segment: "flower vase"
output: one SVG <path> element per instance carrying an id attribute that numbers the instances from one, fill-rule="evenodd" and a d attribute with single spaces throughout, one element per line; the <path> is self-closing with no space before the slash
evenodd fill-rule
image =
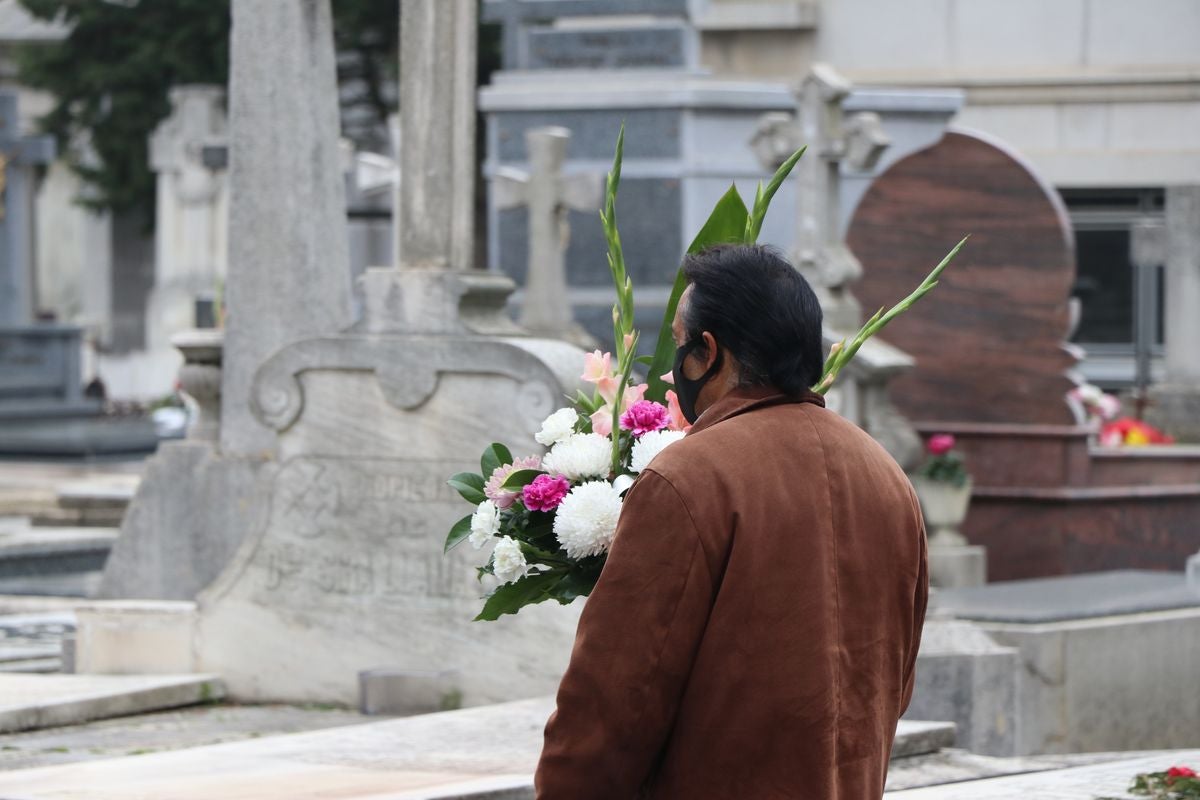
<path id="1" fill-rule="evenodd" d="M 936 547 L 964 546 L 969 543 L 959 530 L 965 518 L 969 507 L 973 483 L 969 478 L 962 486 L 940 481 L 934 481 L 919 476 L 913 479 L 913 484 L 918 496 L 929 535 L 929 546 Z"/>

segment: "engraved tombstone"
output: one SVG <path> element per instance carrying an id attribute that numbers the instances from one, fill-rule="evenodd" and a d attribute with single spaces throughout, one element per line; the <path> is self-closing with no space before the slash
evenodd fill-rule
<path id="1" fill-rule="evenodd" d="M 539 606 L 495 623 L 472 623 L 487 588 L 475 574 L 489 553 L 463 546 L 444 557 L 441 546 L 452 523 L 473 511 L 445 483 L 452 473 L 478 469 L 478 455 L 491 441 L 503 441 L 519 456 L 541 452 L 532 435 L 576 383 L 583 352 L 563 342 L 519 337 L 503 311 L 513 283 L 501 276 L 473 271 L 471 228 L 474 166 L 475 0 L 413 0 L 402 5 L 401 84 L 404 147 L 396 229 L 400 262 L 395 268 L 369 268 L 363 278 L 364 319 L 275 349 L 252 372 L 246 413 L 269 435 L 274 457 L 260 523 L 252 529 L 228 568 L 200 598 L 199 667 L 220 673 L 235 698 L 356 703 L 360 672 L 377 669 L 423 676 L 451 672 L 458 682 L 411 691 L 444 691 L 470 704 L 552 693 L 569 655 L 579 607 Z M 267 5 L 235 1 L 235 43 Z M 327 4 L 320 4 L 321 47 L 332 53 Z M 414 705 L 436 705 L 439 698 L 413 698 Z M 337 94 L 328 90 L 323 102 L 335 108 Z M 228 436 L 226 394 L 221 435 Z M 256 57 L 235 46 L 234 59 Z M 337 148 L 332 130 L 321 146 Z"/>

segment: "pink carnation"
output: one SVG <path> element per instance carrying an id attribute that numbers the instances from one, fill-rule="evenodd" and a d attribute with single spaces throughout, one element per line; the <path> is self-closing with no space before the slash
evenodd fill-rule
<path id="1" fill-rule="evenodd" d="M 937 434 L 930 437 L 927 446 L 929 453 L 935 456 L 941 456 L 947 454 L 954 448 L 956 441 L 954 436 L 949 434 Z"/>
<path id="2" fill-rule="evenodd" d="M 541 459 L 535 455 L 529 457 L 515 459 L 514 463 L 501 466 L 495 469 L 484 487 L 485 496 L 501 509 L 506 509 L 512 506 L 521 492 L 504 490 L 500 488 L 512 473 L 522 470 L 533 469 L 539 469 L 541 465 Z"/>
<path id="3" fill-rule="evenodd" d="M 552 511 L 560 504 L 569 491 L 570 487 L 569 481 L 562 476 L 540 475 L 532 482 L 524 487 L 522 492 L 524 505 L 531 511 Z"/>
<path id="4" fill-rule="evenodd" d="M 654 401 L 642 400 L 631 405 L 620 418 L 620 424 L 623 429 L 631 431 L 636 436 L 666 428 L 671 420 L 668 408 Z"/>

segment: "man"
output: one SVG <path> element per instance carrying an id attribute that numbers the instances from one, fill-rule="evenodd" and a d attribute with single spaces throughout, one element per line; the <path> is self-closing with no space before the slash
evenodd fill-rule
<path id="1" fill-rule="evenodd" d="M 809 388 L 822 372 L 821 309 L 808 284 L 780 255 L 762 246 L 720 246 L 685 259 L 688 284 L 674 321 L 676 389 L 684 415 L 695 423 L 686 438 L 661 452 L 629 491 L 606 567 L 582 614 L 571 662 L 562 682 L 535 779 L 540 800 L 625 800 L 637 797 L 689 800 L 807 798 L 814 800 L 862 800 L 881 797 L 896 723 L 909 701 L 927 594 L 925 537 L 917 500 L 902 470 L 868 435 L 830 411 Z"/>

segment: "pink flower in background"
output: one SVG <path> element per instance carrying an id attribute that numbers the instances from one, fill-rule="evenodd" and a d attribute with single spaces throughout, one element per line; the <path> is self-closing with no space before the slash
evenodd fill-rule
<path id="1" fill-rule="evenodd" d="M 570 490 L 570 482 L 562 476 L 540 475 L 531 483 L 524 487 L 522 493 L 524 505 L 531 511 L 551 511 L 559 505 Z"/>
<path id="2" fill-rule="evenodd" d="M 667 407 L 655 402 L 646 400 L 641 400 L 629 406 L 620 419 L 621 428 L 631 431 L 634 435 L 639 437 L 646 433 L 667 428 L 670 421 L 670 415 Z"/>
<path id="3" fill-rule="evenodd" d="M 691 426 L 683 415 L 677 394 L 672 390 L 668 390 L 665 394 L 669 417 L 669 429 L 679 431 L 686 431 L 690 430 Z"/>
<path id="4" fill-rule="evenodd" d="M 495 469 L 485 485 L 484 490 L 485 496 L 494 503 L 497 508 L 504 509 L 511 507 L 521 493 L 517 491 L 502 490 L 501 487 L 511 474 L 517 471 L 531 469 L 541 469 L 541 459 L 535 455 L 529 457 L 515 459 L 512 464 L 503 465 Z"/>
<path id="5" fill-rule="evenodd" d="M 935 456 L 942 456 L 947 454 L 954 448 L 956 441 L 954 436 L 949 434 L 936 434 L 931 436 L 927 444 L 927 449 L 929 453 Z"/>

